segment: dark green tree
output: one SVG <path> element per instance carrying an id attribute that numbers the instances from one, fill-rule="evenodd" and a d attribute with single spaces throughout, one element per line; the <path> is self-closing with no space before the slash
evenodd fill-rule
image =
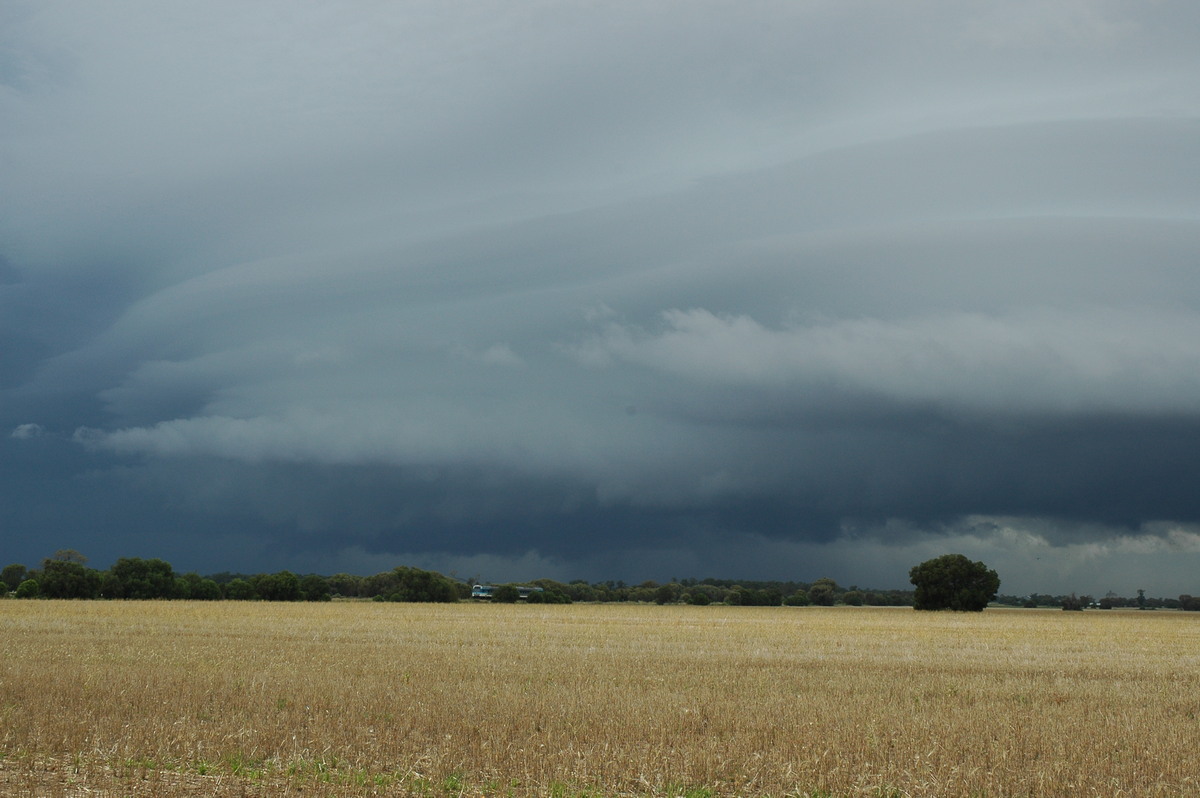
<path id="1" fill-rule="evenodd" d="M 258 598 L 267 601 L 297 601 L 302 599 L 299 577 L 292 572 L 285 570 L 272 574 L 258 574 L 250 579 Z"/>
<path id="2" fill-rule="evenodd" d="M 356 597 L 362 595 L 362 590 L 364 581 L 363 577 L 344 573 L 338 573 L 330 577 L 326 580 L 329 588 L 332 594 L 347 597 Z"/>
<path id="3" fill-rule="evenodd" d="M 811 602 L 807 593 L 802 590 L 798 590 L 793 593 L 784 599 L 784 604 L 787 606 L 808 606 Z"/>
<path id="4" fill-rule="evenodd" d="M 303 577 L 300 581 L 300 588 L 306 601 L 331 601 L 331 593 L 328 581 L 324 577 L 314 574 L 310 574 Z"/>
<path id="5" fill-rule="evenodd" d="M 458 600 L 459 594 L 454 582 L 440 573 L 399 565 L 388 574 L 391 589 L 384 597 L 390 601 L 413 602 L 434 602 L 451 603 Z"/>
<path id="6" fill-rule="evenodd" d="M 654 598 L 655 603 L 659 605 L 663 605 L 676 602 L 679 595 L 677 584 L 664 584 L 655 589 Z"/>
<path id="7" fill-rule="evenodd" d="M 12 564 L 4 567 L 0 574 L 0 580 L 4 585 L 0 586 L 0 590 L 15 591 L 26 578 L 28 571 L 24 565 L 20 564 Z"/>
<path id="8" fill-rule="evenodd" d="M 72 560 L 48 559 L 43 562 L 43 567 L 39 582 L 41 596 L 48 598 L 77 599 L 94 599 L 100 595 L 101 576 L 100 572 L 88 568 L 79 562 Z"/>
<path id="9" fill-rule="evenodd" d="M 919 610 L 982 611 L 995 596 L 1001 583 L 997 573 L 981 562 L 972 562 L 962 554 L 948 554 L 921 563 L 910 570 L 910 582 L 915 585 L 913 608 Z"/>
<path id="10" fill-rule="evenodd" d="M 223 586 L 222 591 L 226 599 L 233 600 L 253 600 L 258 598 L 254 585 L 250 582 L 241 578 L 234 578 Z"/>
<path id="11" fill-rule="evenodd" d="M 205 578 L 194 572 L 190 572 L 176 578 L 176 597 L 193 600 L 220 600 L 222 597 L 221 586 L 211 578 Z"/>
<path id="12" fill-rule="evenodd" d="M 520 594 L 517 588 L 512 585 L 501 585 L 496 588 L 492 595 L 492 601 L 500 603 L 516 603 L 519 599 Z"/>
<path id="13" fill-rule="evenodd" d="M 835 603 L 837 590 L 837 583 L 832 579 L 826 577 L 817 580 L 811 585 L 807 593 L 810 603 L 819 606 L 831 606 Z"/>
<path id="14" fill-rule="evenodd" d="M 111 568 L 110 572 L 119 587 L 119 595 L 111 595 L 110 598 L 142 599 L 161 599 L 174 597 L 176 586 L 175 581 L 176 577 L 170 564 L 161 559 L 119 558 Z"/>

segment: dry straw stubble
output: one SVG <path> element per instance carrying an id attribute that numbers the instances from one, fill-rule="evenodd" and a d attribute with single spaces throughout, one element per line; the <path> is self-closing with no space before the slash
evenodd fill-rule
<path id="1" fill-rule="evenodd" d="M 888 608 L 756 608 L 602 605 L 555 606 L 417 605 L 339 602 L 321 605 L 248 603 L 7 601 L 0 603 L 6 646 L 0 677 L 0 786 L 7 794 L 282 795 L 666 795 L 1180 795 L 1200 793 L 1200 768 L 1193 756 L 1200 729 L 1200 617 L 1180 613 L 1003 611 L 958 616 Z"/>

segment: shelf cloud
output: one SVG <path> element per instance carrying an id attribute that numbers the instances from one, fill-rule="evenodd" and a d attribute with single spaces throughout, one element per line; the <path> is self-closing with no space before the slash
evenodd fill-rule
<path id="1" fill-rule="evenodd" d="M 94 10 L 51 0 L 10 3 L 0 14 L 0 419 L 0 515 L 9 559 L 34 564 L 57 548 L 77 548 L 102 564 L 120 556 L 162 556 L 183 570 L 373 571 L 407 563 L 491 579 L 831 578 L 878 587 L 902 587 L 919 559 L 959 549 L 999 570 L 1005 592 L 1192 593 L 1200 508 L 1200 271 L 1200 12 L 1185 4 L 864 2 L 646 4 L 336 3 L 306 10 L 287 3 L 176 5 L 124 0 Z"/>

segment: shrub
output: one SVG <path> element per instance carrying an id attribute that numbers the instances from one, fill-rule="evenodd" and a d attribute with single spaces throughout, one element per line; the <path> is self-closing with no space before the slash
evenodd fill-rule
<path id="1" fill-rule="evenodd" d="M 39 597 L 40 593 L 40 585 L 35 579 L 27 579 L 20 583 L 16 591 L 16 597 L 22 599 Z"/>

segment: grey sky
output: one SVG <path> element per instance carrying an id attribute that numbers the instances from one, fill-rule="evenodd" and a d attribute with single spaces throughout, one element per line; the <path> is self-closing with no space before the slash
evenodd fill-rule
<path id="1" fill-rule="evenodd" d="M 1191 3 L 1040 2 L 460 3 L 9 2 L 0 4 L 0 517 L 6 558 L 33 564 L 57 548 L 77 547 L 102 565 L 119 556 L 164 556 L 180 568 L 372 572 L 405 563 L 489 578 L 819 578 L 900 588 L 915 561 L 957 550 L 997 567 L 1007 591 L 1194 593 L 1200 532 L 1200 78 L 1200 12 Z"/>

